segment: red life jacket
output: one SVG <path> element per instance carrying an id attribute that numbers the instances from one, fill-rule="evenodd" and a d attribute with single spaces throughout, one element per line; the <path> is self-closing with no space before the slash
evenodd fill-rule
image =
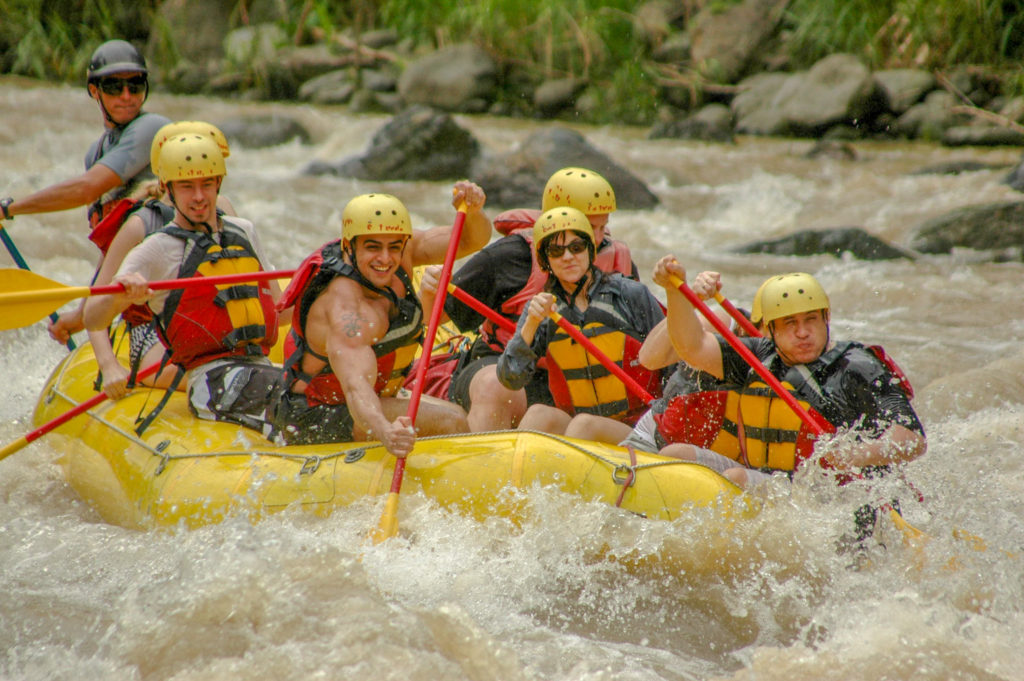
<path id="1" fill-rule="evenodd" d="M 278 310 L 294 305 L 292 330 L 285 342 L 286 385 L 290 388 L 300 381 L 307 383 L 303 391 L 310 406 L 321 404 L 343 404 L 346 400 L 338 378 L 332 371 L 328 358 L 312 350 L 305 337 L 305 326 L 311 306 L 336 276 L 346 277 L 375 292 L 388 298 L 397 309 L 397 315 L 390 319 L 388 332 L 372 346 L 377 360 L 377 372 L 374 390 L 381 397 L 392 397 L 401 388 L 422 340 L 422 307 L 414 292 L 411 280 L 403 267 L 396 272 L 406 291 L 405 298 L 398 298 L 392 290 L 376 287 L 359 274 L 358 270 L 344 261 L 339 240 L 327 243 L 304 260 L 278 303 Z M 307 357 L 314 366 L 308 371 Z"/>
<path id="2" fill-rule="evenodd" d="M 142 205 L 143 201 L 125 198 L 113 200 L 100 205 L 99 209 L 90 212 L 89 218 L 92 229 L 88 237 L 101 251 L 105 256 L 111 243 L 123 224 L 131 213 Z"/>
<path id="3" fill-rule="evenodd" d="M 873 353 L 883 364 L 893 376 L 908 399 L 913 399 L 914 395 L 914 390 L 907 376 L 894 360 L 884 350 L 881 346 L 875 345 L 871 345 L 866 348 Z"/>
<path id="4" fill-rule="evenodd" d="M 523 310 L 533 296 L 542 291 L 549 274 L 540 268 L 533 245 L 532 222 L 530 226 L 525 226 L 511 232 L 509 236 L 515 235 L 525 240 L 530 250 L 532 264 L 530 276 L 521 290 L 502 303 L 499 312 L 514 321 L 518 320 Z M 596 253 L 593 264 L 599 269 L 609 273 L 618 272 L 627 277 L 632 277 L 633 265 L 629 249 L 625 243 L 607 238 L 603 243 L 603 247 Z M 485 320 L 480 327 L 481 336 L 495 351 L 500 352 L 514 334 L 505 330 L 489 320 Z M 527 209 L 518 209 L 525 213 Z"/>
<path id="5" fill-rule="evenodd" d="M 423 384 L 421 390 L 423 395 L 429 395 L 447 401 L 451 383 L 455 373 L 461 365 L 472 345 L 472 341 L 464 335 L 455 335 L 450 337 L 440 346 L 436 345 L 430 354 L 427 367 L 424 371 Z M 411 390 L 415 389 L 415 381 L 419 363 L 422 359 L 422 354 L 411 366 L 402 387 Z"/>
<path id="6" fill-rule="evenodd" d="M 173 290 L 166 300 L 163 310 L 156 318 L 157 330 L 164 345 L 169 349 L 172 362 L 188 370 L 213 360 L 229 356 L 266 355 L 276 340 L 278 325 L 277 316 L 269 284 L 248 282 L 228 285 L 196 285 Z M 177 276 L 181 278 L 264 271 L 242 228 L 223 217 L 223 228 L 219 233 L 219 244 L 207 234 L 169 225 L 160 231 L 185 241 L 185 255 Z"/>

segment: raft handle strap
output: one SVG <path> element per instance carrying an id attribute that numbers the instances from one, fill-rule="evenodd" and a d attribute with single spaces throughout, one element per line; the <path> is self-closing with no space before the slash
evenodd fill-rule
<path id="1" fill-rule="evenodd" d="M 322 460 L 320 456 L 313 455 L 306 457 L 302 466 L 299 472 L 299 476 L 306 475 L 310 475 L 316 472 L 320 466 Z"/>
<path id="2" fill-rule="evenodd" d="M 160 475 L 165 469 L 170 457 L 166 451 L 171 443 L 171 440 L 163 440 L 156 446 L 155 450 L 162 455 L 159 463 L 154 471 L 153 476 L 156 477 Z"/>
<path id="3" fill-rule="evenodd" d="M 615 484 L 621 484 L 623 487 L 616 501 L 615 506 L 620 508 L 627 489 L 633 485 L 635 478 L 637 461 L 636 457 L 636 453 L 633 447 L 627 445 L 626 448 L 630 456 L 630 465 L 621 464 L 616 466 L 612 473 L 612 477 Z"/>

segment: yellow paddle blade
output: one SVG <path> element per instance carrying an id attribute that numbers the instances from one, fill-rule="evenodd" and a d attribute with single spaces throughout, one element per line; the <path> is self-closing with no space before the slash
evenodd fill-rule
<path id="1" fill-rule="evenodd" d="M 386 500 L 385 507 L 377 527 L 372 532 L 370 536 L 374 544 L 379 544 L 396 535 L 398 531 L 398 515 L 399 493 L 390 492 Z"/>
<path id="2" fill-rule="evenodd" d="M 72 299 L 89 296 L 89 287 L 71 287 L 49 279 L 31 271 L 18 269 L 0 269 L 0 330 L 6 330 L 28 326 L 42 319 Z"/>
<path id="3" fill-rule="evenodd" d="M 890 507 L 888 513 L 893 525 L 902 532 L 904 541 L 908 546 L 920 545 L 924 542 L 930 541 L 931 537 L 905 520 L 899 512 Z"/>

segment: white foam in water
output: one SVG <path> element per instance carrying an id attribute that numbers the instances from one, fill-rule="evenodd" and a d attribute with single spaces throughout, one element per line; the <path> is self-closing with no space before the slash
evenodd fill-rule
<path id="1" fill-rule="evenodd" d="M 672 523 L 644 520 L 546 488 L 515 492 L 524 515 L 518 525 L 497 517 L 482 523 L 447 511 L 418 495 L 402 495 L 398 537 L 376 547 L 365 541 L 381 514 L 381 499 L 368 499 L 322 519 L 289 510 L 254 525 L 242 517 L 196 530 L 139 532 L 108 525 L 69 488 L 45 437 L 0 463 L 0 677 L 7 679 L 299 679 L 338 678 L 546 680 L 734 680 L 1017 679 L 1022 622 L 1024 392 L 1021 387 L 1021 263 L 989 264 L 971 254 L 871 263 L 825 256 L 798 258 L 730 253 L 738 245 L 807 228 L 856 225 L 904 247 L 920 222 L 961 206 L 1005 200 L 1012 195 L 997 170 L 939 176 L 909 173 L 968 152 L 920 144 L 858 143 L 858 162 L 805 159 L 811 141 L 742 139 L 734 146 L 640 139 L 633 130 L 605 127 L 585 131 L 592 144 L 612 153 L 653 187 L 663 202 L 655 211 L 620 211 L 611 217 L 612 232 L 632 245 L 644 282 L 659 256 L 674 251 L 693 274 L 708 267 L 723 272 L 726 296 L 743 307 L 766 275 L 807 270 L 820 277 L 833 299 L 833 336 L 882 343 L 909 375 L 930 440 L 928 455 L 906 467 L 906 477 L 925 502 L 900 478 L 839 488 L 809 472 L 759 491 L 760 515 L 731 524 L 713 510 L 697 510 Z M 252 150 L 233 148 L 224 190 L 241 214 L 257 222 L 274 266 L 285 269 L 338 232 L 340 207 L 355 194 L 384 189 L 405 199 L 419 227 L 450 218 L 450 182 L 384 183 L 298 175 L 307 159 L 334 160 L 364 148 L 349 133 L 366 140 L 386 118 L 349 117 L 340 109 L 222 101 L 155 93 L 146 107 L 178 119 L 222 120 L 241 112 L 298 114 L 314 131 L 314 144 Z M 83 153 L 99 132 L 98 115 L 81 88 L 2 85 L 0 91 L 8 133 L 0 149 L 0 187 L 17 197 L 80 172 Z M 0 333 L 0 445 L 27 433 L 35 399 L 64 350 L 38 326 Z M 86 284 L 96 257 L 81 210 L 19 218 L 6 227 L 35 270 L 59 282 Z M 901 536 L 887 533 L 859 559 L 835 550 L 857 507 L 878 495 L 899 497 L 909 521 L 932 537 L 920 552 L 903 547 Z M 505 152 L 542 124 L 475 117 L 464 122 L 484 144 Z M 971 150 L 983 162 L 1016 164 L 1019 149 Z M 954 531 L 984 539 L 987 549 L 954 537 Z"/>

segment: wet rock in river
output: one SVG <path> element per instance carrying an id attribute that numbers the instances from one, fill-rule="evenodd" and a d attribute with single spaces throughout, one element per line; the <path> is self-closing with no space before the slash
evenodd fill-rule
<path id="1" fill-rule="evenodd" d="M 1019 260 L 1024 249 L 1024 202 L 1005 202 L 964 207 L 925 222 L 917 229 L 911 243 L 912 247 L 923 253 L 938 254 L 951 253 L 955 247 L 992 252 L 994 260 Z"/>
<path id="2" fill-rule="evenodd" d="M 485 156 L 479 158 L 470 176 L 487 192 L 489 205 L 505 207 L 539 206 L 545 184 L 555 171 L 568 166 L 584 167 L 599 173 L 614 187 L 618 209 L 651 209 L 660 202 L 657 196 L 634 174 L 591 145 L 582 134 L 561 126 L 555 126 L 540 131 L 530 136 L 520 148 L 505 155 Z"/>
<path id="3" fill-rule="evenodd" d="M 361 179 L 382 181 L 399 180 L 446 180 L 466 177 L 473 160 L 479 154 L 479 143 L 468 131 L 458 125 L 450 115 L 427 106 L 413 106 L 394 117 L 373 136 L 368 150 L 361 155 L 347 158 L 337 163 L 314 162 L 305 169 L 306 174 L 334 174 Z"/>
<path id="4" fill-rule="evenodd" d="M 807 256 L 825 254 L 841 257 L 846 252 L 857 258 L 867 260 L 886 260 L 916 257 L 912 252 L 894 246 L 858 227 L 840 227 L 816 230 L 802 230 L 777 239 L 753 242 L 733 250 L 740 253 L 767 253 L 777 255 Z"/>
<path id="5" fill-rule="evenodd" d="M 272 115 L 268 116 L 242 116 L 228 119 L 218 124 L 226 137 L 232 142 L 251 148 L 261 148 L 282 144 L 297 138 L 304 144 L 309 144 L 311 137 L 307 129 L 295 119 L 285 116 Z"/>
<path id="6" fill-rule="evenodd" d="M 697 113 L 682 119 L 671 120 L 655 125 L 647 136 L 651 139 L 671 138 L 718 142 L 734 142 L 733 125 L 733 114 L 728 106 L 718 103 L 712 103 L 701 108 Z"/>
<path id="7" fill-rule="evenodd" d="M 407 104 L 418 104 L 431 106 L 445 111 L 478 113 L 486 111 L 496 95 L 498 70 L 494 61 L 488 53 L 473 44 L 461 44 L 441 49 L 408 64 L 398 80 L 398 92 Z"/>

